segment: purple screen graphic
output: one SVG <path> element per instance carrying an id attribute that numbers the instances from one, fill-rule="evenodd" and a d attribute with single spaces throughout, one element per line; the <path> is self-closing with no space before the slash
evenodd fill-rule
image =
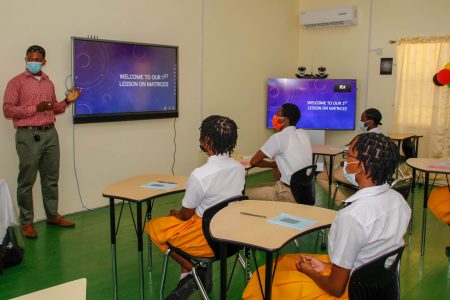
<path id="1" fill-rule="evenodd" d="M 268 80 L 267 128 L 272 128 L 272 118 L 283 103 L 293 103 L 297 105 L 301 111 L 301 118 L 297 125 L 297 128 L 312 129 L 353 130 L 355 125 L 356 97 L 356 80 L 350 79 L 292 79 L 279 78 Z"/>
<path id="2" fill-rule="evenodd" d="M 98 40 L 94 40 L 78 38 L 73 38 L 73 77 L 75 86 L 83 89 L 79 98 L 75 103 L 74 117 L 85 116 L 144 113 L 178 112 L 177 99 L 177 47 Z"/>

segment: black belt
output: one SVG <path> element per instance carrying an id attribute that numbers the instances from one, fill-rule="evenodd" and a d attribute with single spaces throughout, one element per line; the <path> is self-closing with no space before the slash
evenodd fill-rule
<path id="1" fill-rule="evenodd" d="M 20 126 L 17 128 L 22 129 L 28 129 L 32 130 L 45 131 L 50 129 L 54 127 L 54 123 L 51 123 L 51 124 L 40 126 Z"/>

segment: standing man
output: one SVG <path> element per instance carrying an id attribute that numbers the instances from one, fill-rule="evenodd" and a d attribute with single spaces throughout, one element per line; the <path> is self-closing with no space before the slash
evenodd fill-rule
<path id="1" fill-rule="evenodd" d="M 41 46 L 33 45 L 27 49 L 25 58 L 26 70 L 9 81 L 5 91 L 3 109 L 6 118 L 11 118 L 16 129 L 15 141 L 19 160 L 19 170 L 17 186 L 17 198 L 20 211 L 20 219 L 23 235 L 28 238 L 37 238 L 37 233 L 33 227 L 34 216 L 32 190 L 39 170 L 44 207 L 47 218 L 47 223 L 65 227 L 74 227 L 74 223 L 66 220 L 58 214 L 58 186 L 60 153 L 58 135 L 54 126 L 55 115 L 63 113 L 70 104 L 77 99 L 80 93 L 80 89 L 71 88 L 63 101 L 57 102 L 54 85 L 49 78 L 41 69 L 45 64 L 45 51 Z"/>

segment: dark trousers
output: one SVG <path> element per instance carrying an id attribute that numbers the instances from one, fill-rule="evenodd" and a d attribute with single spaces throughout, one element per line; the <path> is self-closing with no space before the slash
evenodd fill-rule
<path id="1" fill-rule="evenodd" d="M 60 155 L 58 135 L 56 129 L 53 127 L 46 130 L 37 130 L 29 128 L 18 128 L 16 132 L 16 148 L 19 159 L 19 171 L 17 187 L 17 199 L 20 210 L 20 221 L 22 225 L 33 223 L 34 217 L 32 189 L 36 179 L 37 173 L 39 171 L 41 182 L 41 187 L 45 212 L 48 218 L 53 218 L 57 216 L 58 204 L 58 188 Z M 34 139 L 37 133 L 40 138 L 39 142 Z"/>

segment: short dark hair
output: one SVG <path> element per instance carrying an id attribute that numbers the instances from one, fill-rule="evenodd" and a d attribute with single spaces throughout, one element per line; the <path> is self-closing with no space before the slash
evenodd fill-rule
<path id="1" fill-rule="evenodd" d="M 33 45 L 29 47 L 28 48 L 26 52 L 26 56 L 27 55 L 31 52 L 34 52 L 41 53 L 45 59 L 46 54 L 45 49 L 42 47 L 38 45 Z"/>
<path id="2" fill-rule="evenodd" d="M 370 120 L 375 121 L 373 122 L 377 125 L 382 125 L 381 121 L 382 117 L 382 115 L 380 111 L 374 108 L 370 108 L 365 111 L 365 112 L 367 119 Z"/>
<path id="3" fill-rule="evenodd" d="M 203 120 L 200 129 L 200 141 L 208 143 L 208 145 L 211 149 L 216 155 L 225 154 L 231 154 L 236 146 L 238 136 L 237 131 L 238 128 L 235 122 L 231 119 L 225 116 L 212 115 Z"/>
<path id="4" fill-rule="evenodd" d="M 370 178 L 378 185 L 380 185 L 390 181 L 399 163 L 400 157 L 399 150 L 396 144 L 392 140 L 392 139 L 380 133 L 363 133 L 356 136 L 348 145 L 350 145 L 355 142 L 352 149 L 357 151 L 358 153 L 356 158 L 363 164 L 365 169 L 370 173 Z"/>
<path id="5" fill-rule="evenodd" d="M 295 104 L 291 103 L 286 103 L 282 105 L 282 116 L 288 118 L 289 120 L 289 125 L 294 126 L 297 124 L 301 117 L 301 112 L 300 110 Z"/>

